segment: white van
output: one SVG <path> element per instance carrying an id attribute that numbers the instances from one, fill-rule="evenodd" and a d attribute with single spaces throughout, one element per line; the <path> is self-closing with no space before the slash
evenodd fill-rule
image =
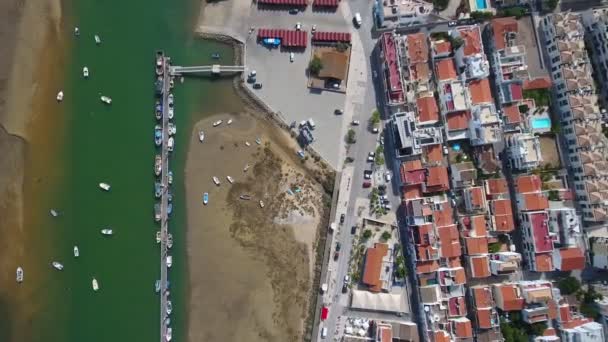
<path id="1" fill-rule="evenodd" d="M 312 118 L 309 118 L 308 120 L 308 124 L 311 129 L 315 129 L 316 126 Z"/>
<path id="2" fill-rule="evenodd" d="M 359 12 L 357 12 L 354 17 L 354 21 L 357 27 L 361 26 L 362 24 L 362 18 Z"/>
<path id="3" fill-rule="evenodd" d="M 321 330 L 321 338 L 325 339 L 327 336 L 328 329 L 327 327 L 323 327 Z"/>

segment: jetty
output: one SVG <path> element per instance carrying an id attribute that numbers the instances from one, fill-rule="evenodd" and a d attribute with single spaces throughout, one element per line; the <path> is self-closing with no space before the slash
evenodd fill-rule
<path id="1" fill-rule="evenodd" d="M 218 63 L 213 65 L 193 66 L 169 66 L 169 74 L 172 76 L 179 76 L 185 74 L 212 74 L 214 75 L 227 74 L 225 73 L 232 74 L 245 71 L 245 66 L 234 65 L 230 66 L 219 65 Z"/>

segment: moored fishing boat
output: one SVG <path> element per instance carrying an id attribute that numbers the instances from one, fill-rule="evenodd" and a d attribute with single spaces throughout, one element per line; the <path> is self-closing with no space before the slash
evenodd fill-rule
<path id="1" fill-rule="evenodd" d="M 233 184 L 234 183 L 234 179 L 230 176 L 226 176 L 227 179 L 229 183 Z"/>
<path id="2" fill-rule="evenodd" d="M 173 204 L 172 202 L 169 202 L 167 208 L 167 214 L 170 215 L 172 214 Z"/>
<path id="3" fill-rule="evenodd" d="M 155 145 L 157 146 L 161 146 L 163 138 L 162 127 L 161 125 L 155 125 L 154 136 Z"/>
<path id="4" fill-rule="evenodd" d="M 171 184 L 173 183 L 173 173 L 172 171 L 168 171 L 168 183 Z"/>
<path id="5" fill-rule="evenodd" d="M 227 122 L 227 125 L 231 125 L 233 121 L 233 119 L 229 119 Z"/>
<path id="6" fill-rule="evenodd" d="M 166 306 L 167 304 L 166 309 L 166 311 L 168 315 L 170 315 L 172 311 L 172 302 L 169 300 L 168 299 Z"/>
<path id="7" fill-rule="evenodd" d="M 166 258 L 166 263 L 167 267 L 171 268 L 172 264 L 172 256 L 170 255 L 169 254 Z"/>
<path id="8" fill-rule="evenodd" d="M 80 35 L 80 31 L 78 27 L 74 27 L 74 34 L 75 36 L 79 36 Z"/>
<path id="9" fill-rule="evenodd" d="M 155 158 L 154 172 L 156 176 L 160 176 L 162 169 L 162 159 L 160 155 L 156 155 Z"/>
<path id="10" fill-rule="evenodd" d="M 219 178 L 215 176 L 213 176 L 212 179 L 215 185 L 219 186 L 221 184 Z"/>
<path id="11" fill-rule="evenodd" d="M 260 207 L 263 208 L 264 208 L 265 205 L 263 201 L 261 199 L 259 202 Z"/>
<path id="12" fill-rule="evenodd" d="M 101 96 L 100 99 L 103 103 L 110 105 L 112 103 L 112 99 L 110 97 L 106 96 Z"/>
<path id="13" fill-rule="evenodd" d="M 171 137 L 172 136 L 176 134 L 176 127 L 174 123 L 170 122 L 169 121 L 168 128 L 168 133 Z"/>
<path id="14" fill-rule="evenodd" d="M 173 107 L 174 101 L 174 96 L 171 92 L 168 96 L 168 103 L 169 107 Z"/>
<path id="15" fill-rule="evenodd" d="M 24 272 L 22 268 L 23 267 L 17 267 L 16 272 L 16 281 L 19 283 L 23 282 L 24 276 Z"/>
<path id="16" fill-rule="evenodd" d="M 251 196 L 247 194 L 243 194 L 239 196 L 240 199 L 245 200 L 250 200 L 251 198 Z"/>
<path id="17" fill-rule="evenodd" d="M 104 182 L 100 183 L 99 182 L 99 187 L 103 190 L 105 191 L 109 191 L 111 187 L 108 183 L 102 183 Z"/>
<path id="18" fill-rule="evenodd" d="M 56 261 L 53 261 L 52 264 L 53 267 L 58 270 L 63 270 L 64 266 L 60 263 Z"/>
<path id="19" fill-rule="evenodd" d="M 158 100 L 157 103 L 155 106 L 155 116 L 156 120 L 161 120 L 162 118 L 162 105 Z"/>
<path id="20" fill-rule="evenodd" d="M 222 120 L 218 120 L 212 123 L 213 127 L 216 127 L 222 124 L 223 121 Z"/>
<path id="21" fill-rule="evenodd" d="M 202 143 L 204 141 L 205 135 L 202 129 L 201 131 L 200 129 L 199 134 L 199 141 Z"/>
<path id="22" fill-rule="evenodd" d="M 95 34 L 97 35 L 94 35 L 94 39 L 96 44 L 98 45 L 101 44 L 101 40 L 99 35 Z"/>
<path id="23" fill-rule="evenodd" d="M 73 249 L 74 258 L 75 256 L 76 258 L 79 257 L 79 250 L 78 246 L 74 246 Z"/>
<path id="24" fill-rule="evenodd" d="M 92 287 L 94 291 L 98 291 L 99 289 L 99 285 L 97 280 L 95 279 L 97 278 L 93 278 L 92 281 Z"/>
<path id="25" fill-rule="evenodd" d="M 209 195 L 206 191 L 203 195 L 203 204 L 206 205 L 208 204 L 209 200 Z"/>
<path id="26" fill-rule="evenodd" d="M 60 102 L 63 100 L 64 96 L 64 95 L 63 91 L 59 91 L 56 97 L 57 101 Z"/>
<path id="27" fill-rule="evenodd" d="M 168 117 L 169 119 L 173 119 L 174 117 L 174 107 L 172 106 L 170 106 L 168 110 Z"/>
<path id="28" fill-rule="evenodd" d="M 255 142 L 257 143 L 255 144 L 261 145 L 261 140 L 258 136 L 258 138 L 256 138 Z"/>
<path id="29" fill-rule="evenodd" d="M 160 292 L 160 289 L 161 285 L 160 280 L 156 280 L 155 285 L 155 292 L 158 293 Z"/>
<path id="30" fill-rule="evenodd" d="M 172 340 L 172 328 L 170 327 L 168 327 L 166 333 L 166 341 L 168 342 Z"/>
<path id="31" fill-rule="evenodd" d="M 160 198 L 162 194 L 162 186 L 160 182 L 156 182 L 154 183 L 155 191 L 155 196 L 156 198 Z"/>
<path id="32" fill-rule="evenodd" d="M 156 234 L 156 242 L 159 243 L 161 242 L 161 231 L 157 231 Z"/>
<path id="33" fill-rule="evenodd" d="M 157 97 L 160 97 L 163 93 L 163 84 L 162 79 L 157 79 L 155 82 L 155 93 Z"/>
<path id="34" fill-rule="evenodd" d="M 171 136 L 168 140 L 167 146 L 167 150 L 170 152 L 172 152 L 174 149 L 174 138 L 172 137 Z"/>
<path id="35" fill-rule="evenodd" d="M 172 248 L 173 244 L 173 241 L 172 234 L 168 234 L 167 241 L 167 246 L 169 249 Z"/>
<path id="36" fill-rule="evenodd" d="M 53 209 L 51 209 L 50 212 L 51 216 L 56 217 L 59 215 L 57 211 Z"/>
<path id="37" fill-rule="evenodd" d="M 106 228 L 107 229 L 102 229 L 101 232 L 103 235 L 107 235 L 108 236 L 113 235 L 113 231 L 112 229 Z"/>
<path id="38" fill-rule="evenodd" d="M 84 66 L 86 67 L 83 67 L 83 76 L 84 78 L 88 78 L 89 76 L 89 71 L 88 67 Z"/>
<path id="39" fill-rule="evenodd" d="M 218 59 L 220 58 L 220 54 L 216 52 L 217 53 L 212 53 L 211 56 L 213 59 Z"/>

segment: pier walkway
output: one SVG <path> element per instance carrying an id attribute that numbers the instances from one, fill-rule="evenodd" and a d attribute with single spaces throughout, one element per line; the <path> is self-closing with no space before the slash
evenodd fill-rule
<path id="1" fill-rule="evenodd" d="M 245 70 L 245 66 L 241 66 L 235 65 L 231 66 L 227 66 L 215 64 L 216 65 L 196 66 L 170 66 L 169 71 L 170 75 L 175 76 L 186 74 L 203 73 L 201 74 L 209 73 L 218 75 L 224 73 L 233 73 L 242 72 Z"/>
<path id="2" fill-rule="evenodd" d="M 168 135 L 168 126 L 169 122 L 168 113 L 168 98 L 170 91 L 170 78 L 167 73 L 169 65 L 168 58 L 164 57 L 163 61 L 164 75 L 163 80 L 162 103 L 162 130 L 163 134 L 161 155 L 162 159 L 161 184 L 162 188 L 161 205 L 161 231 L 160 254 L 161 258 L 160 263 L 160 342 L 166 342 L 166 335 L 167 327 L 164 322 L 167 316 L 167 304 L 169 300 L 168 291 L 168 268 L 166 262 L 169 250 L 167 245 L 168 239 L 168 206 L 169 202 L 168 198 L 169 190 L 168 178 L 169 166 Z"/>

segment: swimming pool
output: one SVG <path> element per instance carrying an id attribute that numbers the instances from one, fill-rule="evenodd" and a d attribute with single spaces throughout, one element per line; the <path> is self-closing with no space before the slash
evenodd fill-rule
<path id="1" fill-rule="evenodd" d="M 533 129 L 550 129 L 551 127 L 551 120 L 548 118 L 536 118 L 531 120 L 531 125 Z"/>
<path id="2" fill-rule="evenodd" d="M 487 0 L 476 0 L 476 5 L 477 9 L 485 9 L 487 8 L 486 1 Z"/>

